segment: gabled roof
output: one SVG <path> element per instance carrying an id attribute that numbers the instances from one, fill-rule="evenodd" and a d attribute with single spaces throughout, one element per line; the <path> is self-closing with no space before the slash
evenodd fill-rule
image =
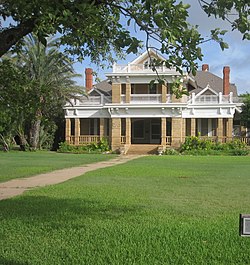
<path id="1" fill-rule="evenodd" d="M 94 85 L 94 87 L 89 93 L 89 94 L 93 94 L 94 92 L 95 91 L 100 94 L 104 94 L 106 96 L 110 96 L 112 93 L 112 85 L 111 85 L 109 80 L 107 79 L 105 80 L 104 80 Z"/>
<path id="2" fill-rule="evenodd" d="M 208 84 L 216 93 L 223 92 L 223 79 L 215 75 L 208 71 L 197 71 L 196 75 L 191 77 L 194 78 L 196 86 L 192 86 L 195 88 L 189 92 L 193 92 L 196 94 L 197 94 L 202 90 L 207 87 Z M 237 95 L 237 89 L 235 85 L 236 84 L 230 84 L 230 92 L 233 92 L 233 96 L 236 97 Z"/>
<path id="3" fill-rule="evenodd" d="M 205 93 L 205 92 L 209 91 L 213 94 L 217 96 L 218 94 L 216 91 L 211 88 L 209 84 L 207 86 L 197 94 L 195 95 L 198 96 L 199 96 Z"/>
<path id="4" fill-rule="evenodd" d="M 146 51 L 130 63 L 131 64 L 140 64 L 151 56 L 151 57 L 162 60 L 163 61 L 167 59 L 165 58 L 159 53 L 153 49 L 149 48 L 149 49 L 150 50 Z"/>

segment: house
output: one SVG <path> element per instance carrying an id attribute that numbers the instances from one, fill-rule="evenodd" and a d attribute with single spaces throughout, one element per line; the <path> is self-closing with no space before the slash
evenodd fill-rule
<path id="1" fill-rule="evenodd" d="M 236 117 L 242 103 L 238 103 L 238 99 L 236 86 L 230 83 L 230 69 L 227 65 L 223 69 L 223 79 L 210 72 L 207 64 L 202 65 L 202 70 L 197 72 L 196 76 L 188 75 L 181 76 L 174 67 L 170 69 L 163 65 L 154 65 L 154 60 L 162 61 L 166 59 L 151 49 L 126 65 L 120 65 L 114 64 L 112 73 L 106 73 L 107 79 L 93 86 L 92 69 L 87 68 L 85 72 L 86 76 L 86 88 L 89 96 L 84 96 L 79 100 L 74 100 L 65 106 L 66 131 L 65 131 L 67 143 L 77 145 L 98 141 L 104 137 L 108 139 L 112 150 L 127 153 L 140 149 L 146 152 L 169 146 L 176 148 L 185 140 L 186 136 L 200 136 L 223 142 L 230 141 L 234 136 L 233 132 L 239 125 Z M 171 91 L 171 85 L 179 78 L 190 94 L 177 98 Z M 159 78 L 167 81 L 163 84 L 158 82 Z"/>

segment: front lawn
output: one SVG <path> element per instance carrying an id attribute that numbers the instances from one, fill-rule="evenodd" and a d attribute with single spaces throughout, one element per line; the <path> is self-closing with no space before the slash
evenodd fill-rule
<path id="1" fill-rule="evenodd" d="M 12 151 L 7 153 L 5 152 L 0 152 L 0 182 L 6 181 L 14 178 L 18 178 L 30 176 L 55 170 L 70 167 L 107 160 L 114 157 L 114 155 L 88 154 L 81 155 L 79 154 L 67 154 L 52 152 L 42 151 L 32 152 L 28 152 Z"/>
<path id="2" fill-rule="evenodd" d="M 123 265 L 192 264 L 216 264 L 221 265 L 250 264 L 250 238 L 241 238 L 238 233 L 239 213 L 250 213 L 250 157 L 202 157 L 180 156 L 153 156 L 142 158 L 117 166 L 90 172 L 85 175 L 57 185 L 36 189 L 18 197 L 0 202 L 0 264 L 79 264 L 94 265 L 119 264 Z"/>

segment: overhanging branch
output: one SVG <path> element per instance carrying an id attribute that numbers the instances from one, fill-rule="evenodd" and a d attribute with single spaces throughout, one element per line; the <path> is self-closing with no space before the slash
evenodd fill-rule
<path id="1" fill-rule="evenodd" d="M 30 19 L 20 23 L 18 26 L 6 29 L 1 32 L 0 33 L 0 57 L 2 56 L 14 45 L 25 36 L 33 31 L 33 30 L 35 26 L 35 19 Z"/>

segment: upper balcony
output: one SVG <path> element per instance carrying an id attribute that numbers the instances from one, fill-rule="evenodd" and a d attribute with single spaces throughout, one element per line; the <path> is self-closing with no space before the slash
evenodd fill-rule
<path id="1" fill-rule="evenodd" d="M 65 106 L 66 107 L 72 107 L 76 106 L 81 107 L 98 106 L 102 106 L 106 104 L 107 103 L 111 103 L 112 101 L 112 100 L 111 96 L 107 97 L 107 96 L 100 95 L 102 96 L 83 96 L 79 97 L 76 99 L 71 99 L 69 103 L 68 101 Z"/>
<path id="2" fill-rule="evenodd" d="M 171 74 L 176 75 L 176 69 L 174 68 L 168 68 L 164 65 L 156 66 L 153 67 L 147 64 L 128 64 L 124 65 L 120 64 L 114 64 L 113 67 L 113 73 L 120 73 L 118 74 L 125 73 L 150 73 L 167 74 Z"/>
<path id="3" fill-rule="evenodd" d="M 126 95 L 121 93 L 120 99 L 120 103 L 113 103 L 116 104 L 131 104 L 135 105 L 146 104 L 158 104 L 185 103 L 188 105 L 201 105 L 208 106 L 212 104 L 228 104 L 233 103 L 243 105 L 238 101 L 242 98 L 234 97 L 233 98 L 232 94 L 228 95 L 222 95 L 221 93 L 218 95 L 196 95 L 192 94 L 189 96 L 184 95 L 181 99 L 176 99 L 173 95 L 167 94 L 165 96 L 161 94 L 131 94 L 129 98 L 129 103 L 126 99 Z M 66 108 L 71 107 L 83 107 L 102 106 L 112 103 L 112 98 L 104 96 L 91 96 L 87 97 L 83 96 L 78 99 L 71 100 L 71 102 L 65 105 Z"/>
<path id="4" fill-rule="evenodd" d="M 189 96 L 188 97 L 187 102 L 188 104 L 201 105 L 220 104 L 234 103 L 238 103 L 240 99 L 237 97 L 233 97 L 233 93 L 231 91 L 229 95 L 223 95 L 221 92 L 217 95 L 203 95 L 205 94 L 200 95 L 196 95 L 193 93 Z"/>

